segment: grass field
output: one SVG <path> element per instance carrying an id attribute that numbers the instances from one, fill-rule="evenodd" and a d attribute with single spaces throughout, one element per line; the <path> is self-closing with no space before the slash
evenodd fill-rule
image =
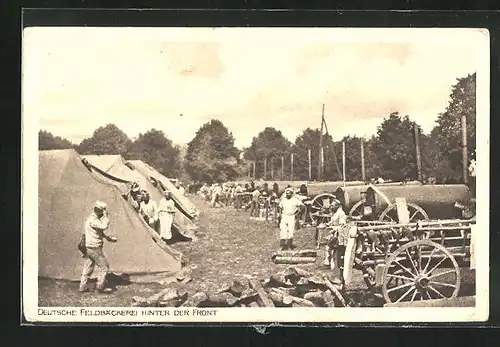
<path id="1" fill-rule="evenodd" d="M 231 207 L 210 207 L 208 203 L 196 196 L 188 197 L 198 206 L 201 212 L 199 223 L 198 240 L 194 242 L 179 243 L 172 246 L 185 254 L 192 281 L 185 284 L 173 283 L 168 286 L 182 286 L 191 295 L 199 291 L 215 292 L 239 277 L 250 275 L 260 279 L 264 279 L 286 268 L 288 265 L 276 265 L 271 260 L 271 256 L 278 248 L 278 230 L 273 224 L 260 221 L 250 220 L 246 212 L 236 210 Z M 110 296 L 91 292 L 82 294 L 78 293 L 78 283 L 48 279 L 39 279 L 39 305 L 43 307 L 52 306 L 91 306 L 110 307 L 131 306 L 133 296 L 148 296 L 156 293 L 166 286 L 158 284 L 134 284 L 118 286 Z M 366 292 L 361 272 L 355 271 L 353 283 L 347 289 L 352 300 L 363 306 L 380 306 L 384 304 Z M 295 243 L 300 248 L 315 248 L 314 229 L 308 228 L 296 231 Z M 462 295 L 472 295 L 474 291 L 474 274 L 468 270 L 464 270 L 462 276 Z M 318 268 L 323 259 L 319 256 L 317 263 L 300 266 L 316 273 L 326 273 L 329 271 Z"/>

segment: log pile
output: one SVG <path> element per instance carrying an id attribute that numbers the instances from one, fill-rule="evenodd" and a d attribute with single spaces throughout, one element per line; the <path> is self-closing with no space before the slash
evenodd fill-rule
<path id="1" fill-rule="evenodd" d="M 341 286 L 325 276 L 314 275 L 299 267 L 290 266 L 282 272 L 274 274 L 263 281 L 250 277 L 233 280 L 233 282 L 214 292 L 198 292 L 190 295 L 181 288 L 167 288 L 158 293 L 146 298 L 133 297 L 133 306 L 146 307 L 255 307 L 343 307 L 348 306 L 340 290 Z"/>

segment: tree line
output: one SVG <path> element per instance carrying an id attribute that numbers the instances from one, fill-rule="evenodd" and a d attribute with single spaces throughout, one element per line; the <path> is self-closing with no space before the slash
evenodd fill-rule
<path id="1" fill-rule="evenodd" d="M 113 123 L 96 129 L 92 136 L 77 144 L 73 144 L 67 140 L 43 130 L 39 134 L 39 149 L 75 148 L 79 154 L 119 154 L 128 159 L 140 159 L 155 167 L 166 176 L 208 182 L 232 180 L 253 174 L 251 163 L 255 162 L 256 178 L 271 178 L 271 172 L 275 180 L 291 178 L 291 156 L 293 152 L 293 179 L 306 181 L 309 177 L 308 151 L 311 151 L 312 180 L 317 179 L 320 141 L 320 129 L 307 127 L 292 143 L 278 129 L 267 127 L 254 137 L 249 147 L 241 149 L 236 148 L 234 136 L 224 124 L 217 119 L 203 124 L 185 148 L 175 145 L 161 130 L 151 129 L 132 140 Z M 363 139 L 366 178 L 382 177 L 394 181 L 417 179 L 417 175 L 414 131 L 415 125 L 419 132 L 423 178 L 434 176 L 437 183 L 452 183 L 461 181 L 462 170 L 460 117 L 466 115 L 469 160 L 475 160 L 476 117 L 475 102 L 476 73 L 458 79 L 451 92 L 448 106 L 437 118 L 436 125 L 429 134 L 424 134 L 419 125 L 412 120 L 410 115 L 404 115 L 394 112 L 384 119 L 372 137 Z M 345 145 L 346 180 L 360 180 L 362 176 L 361 169 L 361 138 L 350 134 L 336 141 L 328 134 L 323 136 L 324 160 L 323 180 L 342 180 L 342 141 Z"/>

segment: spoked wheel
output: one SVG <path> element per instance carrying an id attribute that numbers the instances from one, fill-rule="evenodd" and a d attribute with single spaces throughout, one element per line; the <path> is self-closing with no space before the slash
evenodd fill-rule
<path id="1" fill-rule="evenodd" d="M 411 302 L 418 300 L 427 300 L 434 299 L 453 298 L 457 297 L 461 285 L 460 271 L 459 267 L 454 257 L 445 247 L 430 240 L 417 240 L 408 243 L 399 248 L 387 259 L 382 278 L 382 293 L 386 303 Z"/>
<path id="2" fill-rule="evenodd" d="M 313 198 L 311 204 L 311 211 L 310 216 L 312 221 L 317 225 L 321 223 L 327 222 L 324 217 L 321 216 L 322 212 L 327 206 L 331 205 L 332 201 L 337 199 L 334 195 L 329 193 L 322 193 Z"/>
<path id="3" fill-rule="evenodd" d="M 370 206 L 366 206 L 364 201 L 359 201 L 353 206 L 349 212 L 349 216 L 358 219 L 365 217 L 369 217 L 373 216 L 374 212 L 372 207 Z"/>
<path id="4" fill-rule="evenodd" d="M 421 207 L 417 205 L 412 203 L 408 203 L 407 206 L 409 212 L 410 222 L 416 222 L 420 220 L 426 221 L 430 220 L 427 214 Z M 387 207 L 381 214 L 379 217 L 379 221 L 391 222 L 398 223 L 397 208 L 396 204 L 392 204 Z"/>

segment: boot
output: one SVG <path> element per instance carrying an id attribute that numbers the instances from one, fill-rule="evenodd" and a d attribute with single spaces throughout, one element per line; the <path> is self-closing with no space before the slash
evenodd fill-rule
<path id="1" fill-rule="evenodd" d="M 293 238 L 291 238 L 287 240 L 287 248 L 290 249 L 295 249 L 296 247 L 297 246 L 293 245 Z"/>
<path id="2" fill-rule="evenodd" d="M 282 251 L 284 251 L 288 249 L 287 240 L 283 239 L 280 239 L 280 247 Z"/>

